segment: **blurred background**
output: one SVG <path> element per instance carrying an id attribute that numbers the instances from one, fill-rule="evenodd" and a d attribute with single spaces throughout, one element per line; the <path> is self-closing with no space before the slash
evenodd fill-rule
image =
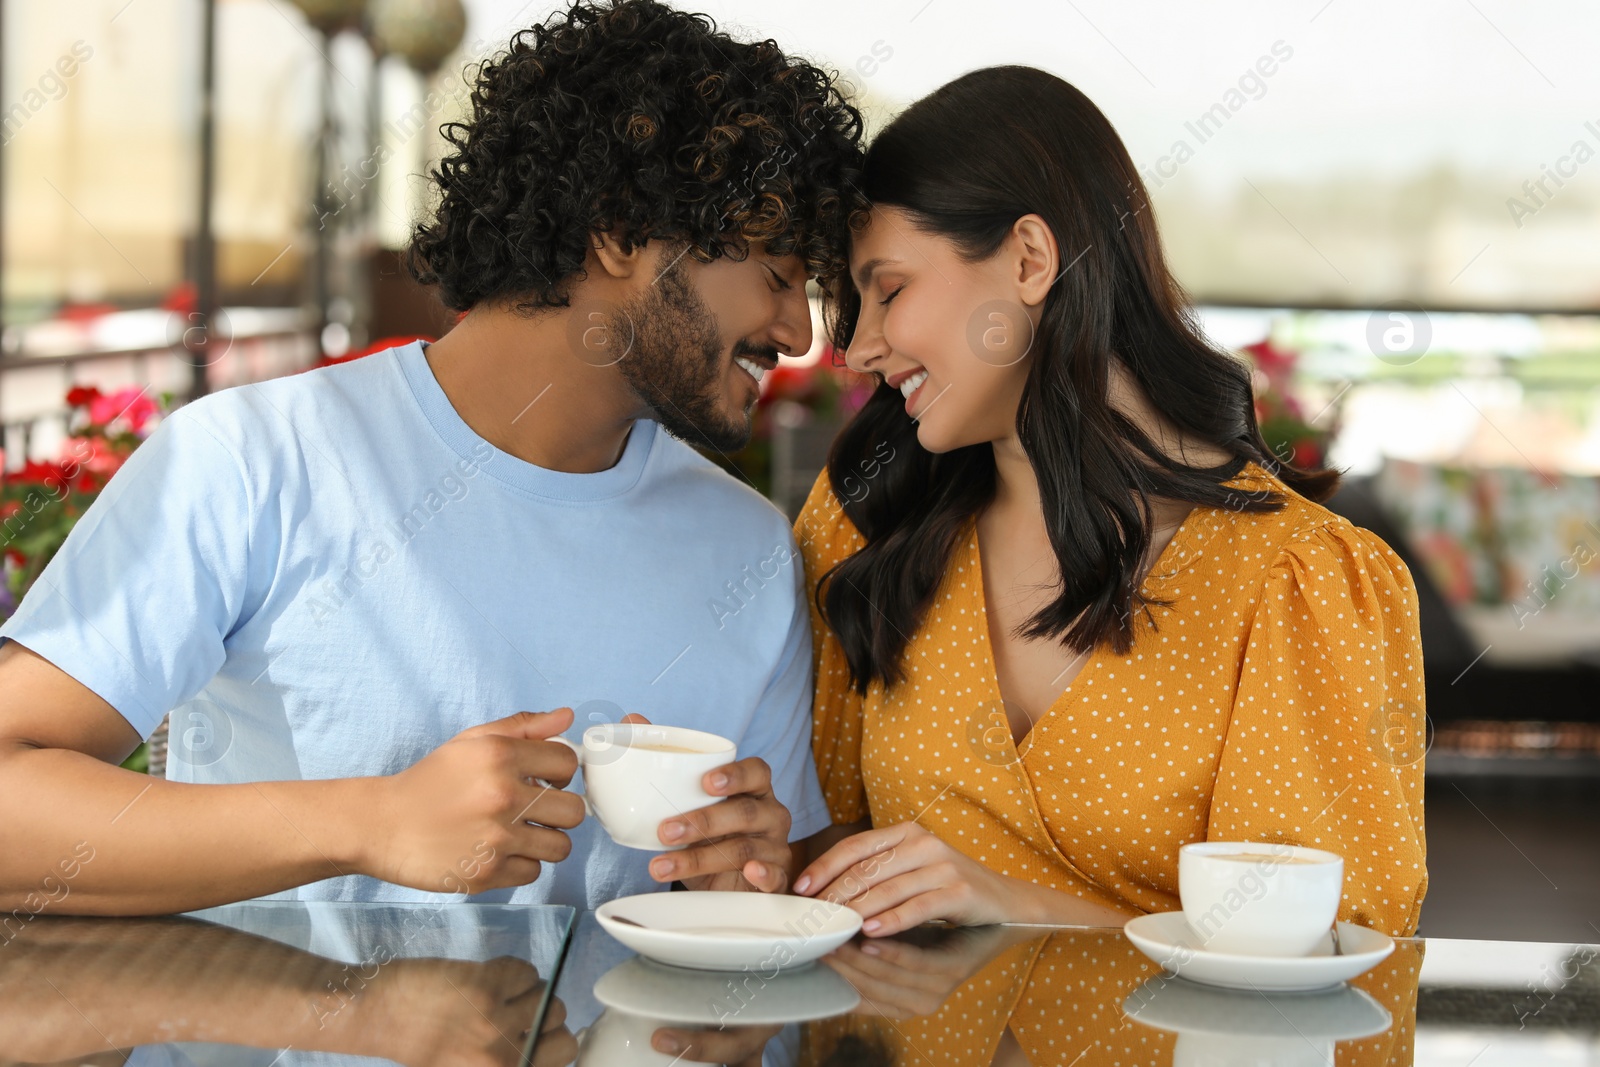
<path id="1" fill-rule="evenodd" d="M 684 0 L 742 36 L 767 37 L 844 74 L 877 128 L 903 106 L 965 70 L 1005 61 L 1040 65 L 1076 83 L 1109 114 L 1144 176 L 1172 263 L 1213 339 L 1256 364 L 1261 420 L 1281 455 L 1350 472 L 1335 507 L 1391 541 L 1419 576 L 1429 680 L 1427 718 L 1374 725 L 1374 750 L 1398 763 L 1427 758 L 1431 885 L 1422 932 L 1438 936 L 1600 941 L 1600 264 L 1600 8 L 1579 0 L 1418 0 L 1401 6 L 1372 0 L 1140 0 Z M 426 198 L 420 174 L 441 149 L 439 125 L 465 114 L 465 70 L 558 6 L 545 0 L 0 0 L 0 523 L 4 524 L 3 618 L 105 480 L 169 408 L 208 391 L 360 355 L 397 338 L 438 337 L 453 319 L 399 267 L 398 255 Z M 821 347 L 768 376 L 751 447 L 719 460 L 794 512 L 840 422 L 865 393 Z"/>

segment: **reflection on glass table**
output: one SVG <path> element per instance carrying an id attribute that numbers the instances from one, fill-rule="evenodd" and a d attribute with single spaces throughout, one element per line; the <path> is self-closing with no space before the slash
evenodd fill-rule
<path id="1" fill-rule="evenodd" d="M 255 902 L 174 918 L 106 919 L 40 916 L 8 923 L 0 940 L 0 1064 L 289 1064 L 602 1065 L 711 1063 L 853 1067 L 880 1064 L 1110 1065 L 1333 1064 L 1497 1067 L 1600 1064 L 1600 946 L 1406 939 L 1375 969 L 1329 991 L 1293 994 L 1215 989 L 1167 975 L 1115 929 L 1011 927 L 921 928 L 892 939 L 855 939 L 806 969 L 688 972 L 639 958 L 603 931 L 593 915 L 556 907 Z"/>
<path id="2" fill-rule="evenodd" d="M 1448 1067 L 1600 1062 L 1600 948 L 1400 938 L 1390 956 L 1360 977 L 1321 991 L 1295 993 L 1220 989 L 1173 977 L 1138 951 L 1119 929 L 1014 927 L 921 928 L 892 939 L 855 939 L 807 969 L 764 974 L 686 971 L 641 959 L 610 939 L 589 916 L 580 916 L 555 993 L 568 1009 L 558 1039 L 577 1038 L 571 1061 L 586 1067 L 698 1062 L 833 1067 L 888 1065 L 1150 1065 L 1154 1067 L 1422 1065 Z M 556 1030 L 538 1047 L 555 1049 Z"/>
<path id="3" fill-rule="evenodd" d="M 271 1065 L 361 1063 L 512 1065 L 522 1064 L 541 1024 L 559 1035 L 563 1012 L 548 993 L 574 918 L 570 907 L 260 901 L 226 906 L 185 916 L 111 919 L 41 916 L 12 931 L 0 948 L 0 1062 L 40 1064 L 230 1064 Z M 533 1063 L 570 1062 L 570 1050 L 553 1037 Z"/>

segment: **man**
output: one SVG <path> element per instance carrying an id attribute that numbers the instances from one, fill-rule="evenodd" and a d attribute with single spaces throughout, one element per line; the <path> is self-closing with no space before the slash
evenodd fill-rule
<path id="1" fill-rule="evenodd" d="M 761 373 L 812 343 L 805 281 L 840 275 L 862 122 L 821 71 L 650 0 L 581 3 L 526 32 L 479 71 L 469 122 L 446 127 L 453 150 L 434 173 L 439 207 L 413 238 L 412 271 L 465 317 L 447 336 L 317 372 L 226 391 L 176 411 L 112 481 L 0 636 L 0 912 L 172 912 L 273 893 L 332 899 L 401 899 L 440 892 L 585 905 L 679 881 L 691 888 L 785 889 L 795 841 L 828 823 L 809 753 L 809 636 L 799 573 L 784 517 L 682 442 L 725 451 L 742 445 Z M 577 769 L 570 750 L 544 739 L 628 714 L 732 737 L 744 758 L 706 777 L 708 792 L 731 799 L 662 823 L 661 841 L 689 847 L 654 857 L 612 844 L 565 788 Z M 116 766 L 171 710 L 170 780 L 152 780 Z"/>

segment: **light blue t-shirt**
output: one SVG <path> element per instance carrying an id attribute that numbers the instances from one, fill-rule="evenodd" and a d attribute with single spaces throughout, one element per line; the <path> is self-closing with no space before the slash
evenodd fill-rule
<path id="1" fill-rule="evenodd" d="M 145 738 L 172 712 L 168 777 L 198 783 L 387 775 L 405 769 L 463 729 L 522 710 L 577 709 L 568 737 L 625 713 L 720 734 L 772 765 L 776 795 L 793 813 L 793 840 L 829 825 L 810 751 L 811 640 L 800 563 L 787 522 L 771 504 L 649 421 L 635 422 L 617 465 L 593 475 L 548 471 L 496 450 L 458 417 L 416 343 L 327 369 L 227 390 L 174 411 L 115 476 L 0 633 L 28 647 L 103 697 Z M 594 906 L 619 896 L 662 889 L 646 872 L 650 853 L 621 848 L 588 819 L 572 833 L 573 855 L 545 868 L 535 884 L 472 898 Z M 283 895 L 302 899 L 435 900 L 436 895 L 353 876 L 321 881 Z M 562 398 L 551 394 L 520 416 L 534 420 Z"/>

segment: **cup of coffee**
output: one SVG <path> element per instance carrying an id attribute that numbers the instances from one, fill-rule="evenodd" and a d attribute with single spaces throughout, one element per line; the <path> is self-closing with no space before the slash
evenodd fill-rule
<path id="1" fill-rule="evenodd" d="M 1331 852 L 1283 844 L 1206 842 L 1181 846 L 1179 858 L 1179 894 L 1186 921 L 1208 951 L 1254 956 L 1303 957 L 1327 937 L 1341 901 L 1343 858 Z"/>
<path id="2" fill-rule="evenodd" d="M 611 723 L 585 729 L 581 746 L 557 735 L 549 740 L 566 745 L 576 753 L 585 778 L 585 807 L 615 842 L 629 848 L 658 852 L 682 849 L 685 845 L 665 845 L 658 838 L 659 823 L 722 800 L 706 792 L 701 784 L 705 774 L 738 759 L 734 741 L 706 732 L 663 725 Z"/>
<path id="3" fill-rule="evenodd" d="M 671 1021 L 643 1017 L 607 1007 L 592 1024 L 576 1034 L 579 1051 L 576 1067 L 671 1067 L 682 1062 L 683 1057 L 656 1052 L 650 1041 L 657 1029 L 674 1026 Z"/>

